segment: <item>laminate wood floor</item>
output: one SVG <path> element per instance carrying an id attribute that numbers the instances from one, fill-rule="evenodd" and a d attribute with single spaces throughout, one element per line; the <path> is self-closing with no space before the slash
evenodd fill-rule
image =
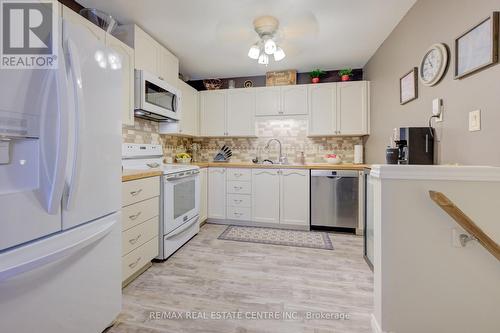
<path id="1" fill-rule="evenodd" d="M 361 333 L 370 332 L 370 316 L 373 306 L 373 275 L 362 257 L 363 241 L 362 237 L 338 234 L 331 234 L 335 251 L 220 240 L 216 239 L 226 227 L 221 225 L 205 224 L 198 235 L 165 262 L 155 264 L 123 290 L 123 309 L 115 326 L 110 329 L 109 333 L 155 333 L 164 332 L 229 333 L 233 332 L 286 333 L 302 332 L 321 333 Z M 349 319 L 308 318 L 308 312 L 315 316 L 334 316 L 338 314 L 349 314 Z M 288 315 L 288 319 L 252 319 L 259 315 L 276 316 Z M 230 316 L 231 319 L 221 320 L 219 316 Z M 186 318 L 189 312 L 193 318 Z"/>

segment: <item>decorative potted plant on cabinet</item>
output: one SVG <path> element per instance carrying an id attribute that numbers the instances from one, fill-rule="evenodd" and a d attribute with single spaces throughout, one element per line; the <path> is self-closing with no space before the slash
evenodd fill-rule
<path id="1" fill-rule="evenodd" d="M 326 73 L 325 71 L 318 69 L 316 69 L 311 72 L 310 71 L 310 75 L 312 83 L 319 83 L 320 81 L 320 77 L 325 75 Z"/>
<path id="2" fill-rule="evenodd" d="M 339 71 L 338 75 L 339 75 L 342 81 L 349 81 L 351 76 L 353 76 L 353 72 L 351 68 L 347 68 Z"/>

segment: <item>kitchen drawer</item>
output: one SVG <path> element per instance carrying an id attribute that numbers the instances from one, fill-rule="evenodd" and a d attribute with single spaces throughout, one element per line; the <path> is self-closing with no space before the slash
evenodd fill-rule
<path id="1" fill-rule="evenodd" d="M 122 253 L 124 256 L 153 238 L 158 238 L 159 228 L 159 217 L 157 216 L 149 220 L 133 227 L 122 233 Z"/>
<path id="2" fill-rule="evenodd" d="M 227 206 L 230 207 L 245 207 L 250 208 L 251 206 L 251 195 L 241 194 L 228 194 L 227 199 Z"/>
<path id="3" fill-rule="evenodd" d="M 227 218 L 231 220 L 241 220 L 250 221 L 251 219 L 251 208 L 243 207 L 228 207 L 227 210 Z"/>
<path id="4" fill-rule="evenodd" d="M 251 180 L 251 169 L 236 169 L 228 168 L 227 171 L 227 179 L 230 181 L 246 181 L 250 182 Z"/>
<path id="5" fill-rule="evenodd" d="M 122 258 L 122 281 L 124 281 L 154 258 L 158 256 L 159 244 L 158 238 L 155 237 L 141 246 L 135 250 L 131 252 Z"/>
<path id="6" fill-rule="evenodd" d="M 227 184 L 227 193 L 238 194 L 251 194 L 251 184 L 250 182 L 236 181 L 228 181 Z"/>
<path id="7" fill-rule="evenodd" d="M 159 177 L 151 177 L 138 180 L 130 181 L 122 183 L 122 206 L 127 206 L 134 203 L 160 195 L 160 184 Z"/>
<path id="8" fill-rule="evenodd" d="M 159 197 L 153 197 L 153 198 L 130 205 L 122 208 L 122 230 L 124 231 L 139 224 L 159 215 Z"/>

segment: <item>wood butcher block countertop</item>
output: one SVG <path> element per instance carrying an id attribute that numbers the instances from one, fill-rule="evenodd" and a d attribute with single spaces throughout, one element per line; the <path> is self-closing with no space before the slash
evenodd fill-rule
<path id="1" fill-rule="evenodd" d="M 122 172 L 122 182 L 141 179 L 146 178 L 158 176 L 160 176 L 164 173 L 161 170 L 157 169 L 144 170 L 140 170 L 124 169 Z"/>
<path id="2" fill-rule="evenodd" d="M 198 163 L 192 163 L 202 168 L 210 167 L 233 168 L 254 168 L 263 169 L 267 168 L 272 169 L 300 169 L 323 170 L 360 170 L 369 169 L 371 165 L 361 164 L 339 164 L 317 163 L 311 163 L 303 165 L 299 164 L 280 165 L 276 164 L 258 164 L 242 162 L 228 162 L 224 163 L 210 162 L 200 162 Z"/>

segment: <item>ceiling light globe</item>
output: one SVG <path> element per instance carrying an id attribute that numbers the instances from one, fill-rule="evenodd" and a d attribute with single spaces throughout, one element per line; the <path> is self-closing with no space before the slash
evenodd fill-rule
<path id="1" fill-rule="evenodd" d="M 264 53 L 260 55 L 258 59 L 258 63 L 261 64 L 266 65 L 266 67 L 269 63 L 269 56 L 266 54 Z"/>
<path id="2" fill-rule="evenodd" d="M 253 45 L 250 49 L 248 53 L 248 57 L 249 57 L 256 60 L 259 58 L 260 52 L 260 47 L 257 45 Z"/>
<path id="3" fill-rule="evenodd" d="M 276 51 L 277 47 L 277 46 L 274 40 L 270 38 L 268 39 L 267 39 L 264 45 L 264 50 L 266 54 L 270 55 L 274 53 Z"/>
<path id="4" fill-rule="evenodd" d="M 278 47 L 274 53 L 273 56 L 275 61 L 279 61 L 285 58 L 286 56 L 286 55 L 282 48 Z"/>

